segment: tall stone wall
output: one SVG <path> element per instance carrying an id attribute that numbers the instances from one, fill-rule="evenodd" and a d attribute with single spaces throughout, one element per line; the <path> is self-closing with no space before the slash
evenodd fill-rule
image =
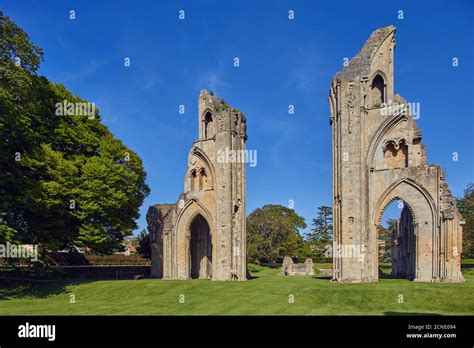
<path id="1" fill-rule="evenodd" d="M 239 156 L 245 153 L 246 131 L 246 118 L 240 111 L 228 105 L 221 99 L 203 90 L 199 95 L 198 112 L 198 121 L 199 137 L 192 145 L 188 158 L 188 166 L 184 180 L 184 191 L 180 196 L 176 204 L 164 204 L 151 206 L 146 216 L 151 234 L 152 256 L 152 276 L 168 279 L 209 278 L 215 280 L 246 280 L 246 225 L 245 206 L 246 202 L 245 161 Z"/>
<path id="2" fill-rule="evenodd" d="M 442 171 L 438 165 L 428 165 L 421 132 L 416 125 L 411 108 L 401 96 L 394 94 L 394 67 L 395 27 L 389 26 L 374 31 L 358 55 L 354 57 L 344 69 L 334 76 L 330 89 L 329 100 L 331 114 L 333 166 L 334 260 L 334 280 L 345 282 L 369 282 L 378 280 L 378 226 L 385 208 L 395 200 L 402 200 L 413 215 L 413 230 L 416 247 L 416 263 L 414 279 L 421 281 L 463 281 L 460 266 L 462 219 L 454 204 Z M 358 255 L 348 254 L 345 250 L 356 250 Z"/>
<path id="3" fill-rule="evenodd" d="M 392 272 L 393 276 L 401 278 L 414 279 L 416 275 L 415 271 L 416 269 L 416 243 L 414 239 L 416 238 L 414 228 L 412 212 L 405 206 L 404 206 L 401 213 L 400 219 L 399 219 L 391 232 L 391 250 Z"/>

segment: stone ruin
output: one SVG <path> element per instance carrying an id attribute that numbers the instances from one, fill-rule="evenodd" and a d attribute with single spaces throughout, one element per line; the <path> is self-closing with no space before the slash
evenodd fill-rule
<path id="1" fill-rule="evenodd" d="M 394 93 L 394 67 L 395 27 L 389 26 L 374 31 L 359 53 L 333 79 L 329 91 L 330 123 L 332 129 L 333 187 L 333 280 L 340 282 L 370 282 L 379 280 L 379 228 L 382 214 L 393 201 L 399 200 L 404 203 L 401 219 L 392 233 L 392 255 L 393 273 L 397 276 L 420 281 L 460 282 L 464 280 L 461 271 L 462 233 L 463 219 L 456 206 L 446 181 L 444 172 L 438 164 L 429 164 L 421 132 L 416 123 L 414 108 L 399 95 Z M 176 203 L 150 206 L 147 217 L 151 238 L 152 260 L 152 276 L 168 279 L 209 278 L 217 280 L 246 280 L 246 268 L 245 163 L 224 163 L 218 160 L 220 151 L 245 151 L 246 133 L 246 119 L 242 113 L 204 90 L 199 97 L 199 138 L 194 142 L 190 152 L 184 183 L 184 190 Z M 315 275 L 309 258 L 303 265 L 295 265 L 290 257 L 285 257 L 281 275 Z"/>
<path id="2" fill-rule="evenodd" d="M 311 258 L 306 259 L 304 264 L 297 264 L 293 263 L 293 259 L 289 256 L 285 256 L 283 261 L 282 268 L 280 275 L 289 276 L 314 276 L 315 274 L 313 266 L 314 266 L 313 262 Z"/>
<path id="3" fill-rule="evenodd" d="M 198 104 L 198 121 L 199 137 L 194 142 L 189 153 L 188 164 L 184 179 L 184 190 L 175 204 L 161 204 L 150 206 L 147 215 L 147 219 L 151 242 L 151 276 L 166 279 L 181 279 L 204 278 L 215 280 L 247 280 L 246 263 L 246 184 L 245 161 L 226 155 L 244 152 L 247 137 L 246 130 L 246 117 L 238 110 L 230 106 L 221 99 L 206 91 L 201 91 Z"/>
<path id="4" fill-rule="evenodd" d="M 395 27 L 389 26 L 374 31 L 359 53 L 333 78 L 329 93 L 330 115 L 330 124 L 332 128 L 333 175 L 333 228 L 334 232 L 333 255 L 333 280 L 340 282 L 369 282 L 378 280 L 379 227 L 384 210 L 396 199 L 405 203 L 397 230 L 392 232 L 392 261 L 395 275 L 418 281 L 462 282 L 463 278 L 461 271 L 462 229 L 463 221 L 446 182 L 444 172 L 438 164 L 429 164 L 421 132 L 416 123 L 419 114 L 415 113 L 417 103 L 408 103 L 399 95 L 394 93 L 394 67 Z M 357 255 L 344 253 L 344 250 L 357 250 Z"/>

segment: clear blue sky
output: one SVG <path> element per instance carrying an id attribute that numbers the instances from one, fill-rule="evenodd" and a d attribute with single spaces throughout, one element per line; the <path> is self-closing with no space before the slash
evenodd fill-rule
<path id="1" fill-rule="evenodd" d="M 28 33 L 33 41 L 44 49 L 46 59 L 39 72 L 53 81 L 62 83 L 75 94 L 96 103 L 106 124 L 115 135 L 142 157 L 151 190 L 141 209 L 140 228 L 146 227 L 145 214 L 150 203 L 174 202 L 182 191 L 188 151 L 197 134 L 197 97 L 201 89 L 211 90 L 247 115 L 248 123 L 248 148 L 258 150 L 257 166 L 247 170 L 247 212 L 268 203 L 288 205 L 288 200 L 294 200 L 294 208 L 310 224 L 319 205 L 331 205 L 331 134 L 327 97 L 331 77 L 341 69 L 344 57 L 352 58 L 357 53 L 373 30 L 391 24 L 397 27 L 397 46 L 395 54 L 395 90 L 409 101 L 421 103 L 421 117 L 418 122 L 428 151 L 428 161 L 440 163 L 447 171 L 447 179 L 455 196 L 459 196 L 474 177 L 474 113 L 473 109 L 474 9 L 472 1 L 280 1 L 123 1 L 101 0 L 80 1 L 24 0 L 1 0 L 0 8 Z M 124 68 L 124 57 L 131 57 L 131 68 Z M 295 115 L 288 115 L 288 104 L 295 105 Z M 76 20 L 69 20 L 69 10 L 76 10 Z M 288 10 L 295 10 L 295 20 L 288 20 Z M 186 106 L 185 116 L 178 113 L 180 103 Z M 233 67 L 234 56 L 240 58 L 240 68 Z M 452 57 L 459 57 L 459 67 L 453 68 Z M 178 12 L 185 10 L 185 21 L 178 20 Z M 453 152 L 459 153 L 459 161 L 453 161 Z M 402 10 L 404 18 L 398 20 L 398 10 Z"/>

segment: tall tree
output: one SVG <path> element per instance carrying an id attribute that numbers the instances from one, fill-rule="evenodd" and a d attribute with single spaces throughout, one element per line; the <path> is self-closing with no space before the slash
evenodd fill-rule
<path id="1" fill-rule="evenodd" d="M 41 143 L 47 143 L 48 129 L 53 129 L 59 120 L 49 116 L 54 114 L 54 95 L 47 80 L 36 75 L 36 71 L 43 58 L 42 50 L 30 42 L 28 35 L 9 18 L 0 11 L 0 174 L 0 242 L 19 242 L 22 236 L 28 234 L 28 227 L 26 222 L 25 209 L 29 207 L 26 195 L 27 190 L 32 190 L 38 185 L 34 180 L 30 168 L 21 164 L 25 154 L 32 153 L 38 149 Z"/>
<path id="2" fill-rule="evenodd" d="M 462 258 L 474 258 L 474 183 L 470 183 L 467 187 L 464 192 L 464 196 L 456 200 L 457 206 L 465 221 L 465 223 L 463 226 L 463 243 Z"/>
<path id="3" fill-rule="evenodd" d="M 388 219 L 387 222 L 387 227 L 380 225 L 378 227 L 378 240 L 382 242 L 380 246 L 379 253 L 379 261 L 383 261 L 391 257 L 391 246 L 392 238 L 391 234 L 393 230 L 398 222 L 398 219 Z"/>
<path id="4" fill-rule="evenodd" d="M 141 160 L 138 155 L 115 138 L 101 121 L 100 112 L 94 106 L 69 92 L 64 86 L 50 83 L 46 78 L 37 76 L 36 71 L 42 58 L 42 51 L 30 42 L 29 37 L 8 18 L 2 14 L 0 18 L 0 167 L 2 174 L 0 182 L 0 241 L 12 241 L 40 244 L 44 250 L 56 250 L 74 245 L 87 246 L 98 252 L 109 253 L 120 247 L 120 242 L 136 228 L 135 220 L 140 216 L 138 210 L 149 190 L 145 182 L 146 176 Z M 84 113 L 84 106 L 92 112 Z M 68 105 L 68 109 L 63 108 L 64 103 Z"/>
<path id="5" fill-rule="evenodd" d="M 310 244 L 310 247 L 313 252 L 313 256 L 318 257 L 324 257 L 328 245 L 331 245 L 332 241 L 333 227 L 333 223 L 332 208 L 327 206 L 319 206 L 318 209 L 317 216 L 313 220 L 312 226 L 313 227 L 310 233 L 308 233 L 306 237 Z"/>
<path id="6" fill-rule="evenodd" d="M 0 59 L 5 62 L 9 61 L 21 67 L 30 73 L 35 74 L 43 58 L 43 52 L 41 48 L 31 43 L 29 35 L 14 23 L 9 17 L 5 16 L 0 9 Z"/>
<path id="7" fill-rule="evenodd" d="M 270 204 L 254 210 L 247 218 L 247 245 L 249 258 L 253 261 L 258 260 L 265 262 L 277 262 L 282 260 L 285 256 L 289 256 L 299 258 L 306 256 L 305 242 L 299 232 L 299 229 L 307 227 L 304 218 L 296 214 L 294 210 L 280 205 L 272 205 Z"/>
<path id="8" fill-rule="evenodd" d="M 142 257 L 150 259 L 151 257 L 151 252 L 150 235 L 147 230 L 148 229 L 142 229 L 142 230 L 138 236 L 138 242 L 137 251 Z"/>

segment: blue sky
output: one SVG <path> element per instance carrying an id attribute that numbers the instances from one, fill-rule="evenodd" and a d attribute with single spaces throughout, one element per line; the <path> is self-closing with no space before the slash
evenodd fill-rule
<path id="1" fill-rule="evenodd" d="M 142 157 L 151 190 L 141 209 L 140 228 L 146 227 L 145 214 L 150 204 L 175 201 L 182 191 L 188 151 L 197 134 L 197 97 L 201 89 L 211 90 L 246 114 L 248 122 L 248 149 L 257 150 L 257 167 L 247 169 L 247 213 L 267 203 L 288 205 L 290 199 L 294 201 L 294 209 L 310 224 L 319 205 L 331 205 L 331 133 L 327 100 L 329 85 L 334 74 L 342 68 L 343 58 L 355 56 L 373 30 L 391 24 L 398 28 L 395 56 L 395 91 L 410 101 L 422 104 L 419 122 L 430 163 L 440 163 L 447 171 L 447 180 L 455 196 L 460 196 L 468 183 L 474 181 L 474 113 L 473 109 L 474 7 L 471 1 L 253 1 L 127 1 L 97 0 L 93 1 L 1 0 L 0 8 L 28 33 L 32 41 L 44 49 L 45 59 L 39 72 L 52 81 L 62 83 L 74 93 L 96 104 L 106 124 L 115 135 Z M 185 20 L 178 20 L 178 10 L 185 10 Z M 295 20 L 288 20 L 288 10 L 295 10 Z M 124 67 L 124 57 L 131 57 L 131 67 Z M 69 20 L 69 10 L 75 10 L 76 20 Z M 288 104 L 294 104 L 295 114 L 288 114 Z M 179 104 L 185 105 L 185 115 L 178 113 Z M 240 58 L 240 67 L 233 67 L 234 57 Z M 460 59 L 458 68 L 452 66 L 453 57 Z M 453 152 L 458 152 L 459 160 L 453 162 Z M 403 19 L 397 19 L 399 9 L 403 11 Z M 393 207 L 385 217 L 398 211 Z"/>

